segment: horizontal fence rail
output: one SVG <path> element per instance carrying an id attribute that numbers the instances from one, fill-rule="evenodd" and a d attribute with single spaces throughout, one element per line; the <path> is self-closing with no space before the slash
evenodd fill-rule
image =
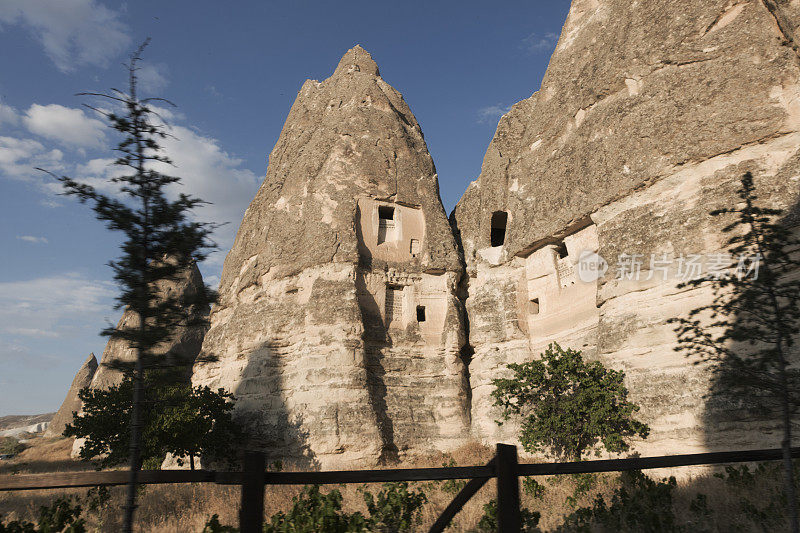
<path id="1" fill-rule="evenodd" d="M 746 462 L 770 461 L 782 458 L 781 450 L 776 449 L 691 454 L 651 457 L 559 463 L 522 463 L 518 465 L 518 476 L 530 476 L 590 473 Z M 496 476 L 494 465 L 490 464 L 482 466 L 369 470 L 351 471 L 265 472 L 264 479 L 265 485 L 289 485 L 390 482 L 395 481 L 422 481 L 464 479 L 488 479 Z M 0 491 L 46 489 L 125 485 L 128 481 L 128 470 L 119 471 L 63 472 L 56 473 L 4 475 L 0 476 Z M 220 472 L 201 470 L 142 470 L 139 475 L 141 484 L 160 484 L 206 482 L 237 485 L 242 483 L 243 472 Z M 792 448 L 792 458 L 800 458 L 800 447 Z"/>
<path id="2" fill-rule="evenodd" d="M 428 481 L 462 479 L 471 479 L 441 514 L 429 531 L 433 533 L 442 532 L 466 503 L 492 478 L 497 478 L 499 532 L 519 531 L 520 508 L 519 501 L 519 477 L 637 470 L 732 463 L 770 461 L 782 459 L 782 449 L 772 449 L 704 453 L 666 456 L 559 463 L 534 463 L 518 464 L 515 446 L 498 444 L 496 457 L 484 466 L 397 469 L 349 471 L 265 472 L 264 454 L 250 452 L 245 455 L 244 472 L 222 472 L 202 470 L 144 470 L 139 472 L 139 484 L 193 483 L 198 482 L 237 485 L 242 485 L 240 524 L 242 533 L 260 532 L 263 522 L 263 508 L 264 488 L 269 485 L 315 485 L 349 483 L 369 483 L 403 481 Z M 12 491 L 126 485 L 130 476 L 127 470 L 114 471 L 0 475 L 0 491 Z M 800 458 L 800 447 L 791 449 L 791 457 Z"/>
<path id="3" fill-rule="evenodd" d="M 782 459 L 782 449 L 764 449 L 759 450 L 719 452 L 636 458 L 585 461 L 581 462 L 526 464 L 519 464 L 519 476 L 550 475 L 638 470 L 688 466 L 709 465 L 729 463 L 769 461 Z M 791 454 L 794 459 L 800 457 L 800 447 L 791 448 Z"/>

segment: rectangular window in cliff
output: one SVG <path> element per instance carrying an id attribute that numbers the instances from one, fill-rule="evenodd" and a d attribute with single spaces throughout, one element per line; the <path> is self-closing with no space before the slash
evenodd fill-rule
<path id="1" fill-rule="evenodd" d="M 540 311 L 540 307 L 539 298 L 534 298 L 530 300 L 529 305 L 529 313 L 532 315 L 538 315 Z"/>
<path id="2" fill-rule="evenodd" d="M 425 322 L 426 320 L 426 311 L 425 306 L 418 305 L 416 309 L 417 321 L 420 322 Z"/>
<path id="3" fill-rule="evenodd" d="M 563 241 L 556 246 L 556 259 L 557 273 L 560 287 L 565 288 L 576 283 L 576 276 L 572 259 L 569 257 L 566 245 Z"/>
<path id="4" fill-rule="evenodd" d="M 388 286 L 386 291 L 385 312 L 386 321 L 385 322 L 387 326 L 395 320 L 401 323 L 403 314 L 403 288 L 395 286 Z"/>
<path id="5" fill-rule="evenodd" d="M 395 240 L 395 207 L 382 205 L 378 207 L 378 244 Z"/>
<path id="6" fill-rule="evenodd" d="M 508 212 L 498 211 L 492 214 L 491 221 L 491 229 L 490 236 L 491 246 L 494 247 L 503 246 L 504 244 L 508 219 Z"/>
<path id="7" fill-rule="evenodd" d="M 419 253 L 420 252 L 419 248 L 420 248 L 418 239 L 411 239 L 410 242 L 410 253 L 412 257 L 416 257 Z"/>

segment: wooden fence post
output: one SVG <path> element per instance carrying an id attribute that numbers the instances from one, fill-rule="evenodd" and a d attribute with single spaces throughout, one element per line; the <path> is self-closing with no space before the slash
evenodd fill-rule
<path id="1" fill-rule="evenodd" d="M 497 444 L 496 460 L 497 478 L 497 507 L 498 529 L 499 533 L 519 533 L 521 529 L 519 482 L 518 475 L 518 461 L 516 445 Z"/>
<path id="2" fill-rule="evenodd" d="M 265 455 L 260 452 L 245 452 L 241 494 L 240 521 L 240 533 L 262 533 L 264 517 L 265 467 Z"/>

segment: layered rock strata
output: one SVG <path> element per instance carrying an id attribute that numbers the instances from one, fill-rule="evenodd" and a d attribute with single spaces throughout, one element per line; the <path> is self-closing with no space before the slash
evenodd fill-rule
<path id="1" fill-rule="evenodd" d="M 222 272 L 219 306 L 214 307 L 202 354 L 219 358 L 215 363 L 196 363 L 192 383 L 226 388 L 237 397 L 236 413 L 253 435 L 246 447 L 262 449 L 284 459 L 326 467 L 365 464 L 402 457 L 410 452 L 455 446 L 468 436 L 468 388 L 460 355 L 464 334 L 456 288 L 463 269 L 439 195 L 436 171 L 417 121 L 401 95 L 381 78 L 376 64 L 365 50 L 357 46 L 346 53 L 331 77 L 322 82 L 307 80 L 300 90 L 270 157 L 266 177 L 245 215 Z"/>
<path id="2" fill-rule="evenodd" d="M 642 405 L 641 417 L 653 428 L 650 437 L 636 447 L 644 455 L 778 445 L 775 422 L 747 409 L 740 399 L 703 397 L 715 388 L 710 373 L 674 351 L 676 336 L 668 320 L 709 301 L 710 291 L 677 288 L 695 255 L 707 274 L 716 254 L 723 251 L 722 221 L 708 216 L 710 210 L 734 204 L 739 177 L 747 170 L 754 172 L 759 195 L 769 206 L 793 210 L 800 191 L 800 76 L 796 38 L 800 4 L 796 1 L 670 1 L 574 0 L 540 90 L 502 116 L 477 180 L 470 185 L 451 216 L 465 256 L 468 277 L 463 285 L 469 322 L 469 341 L 474 353 L 469 369 L 473 394 L 473 432 L 487 441 L 513 440 L 514 426 L 497 427 L 490 399 L 491 379 L 503 374 L 505 363 L 531 359 L 553 340 L 626 371 L 632 398 Z M 597 279 L 589 272 L 602 263 L 593 253 L 607 261 L 610 269 Z"/>

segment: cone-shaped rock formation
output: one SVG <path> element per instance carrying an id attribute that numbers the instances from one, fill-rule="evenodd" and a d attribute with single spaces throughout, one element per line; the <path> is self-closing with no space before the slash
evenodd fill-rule
<path id="1" fill-rule="evenodd" d="M 219 305 L 212 311 L 211 326 L 203 345 L 203 355 L 220 358 L 217 362 L 195 364 L 193 383 L 225 388 L 237 396 L 237 414 L 253 434 L 252 447 L 320 465 L 366 464 L 415 450 L 454 445 L 468 433 L 467 390 L 459 351 L 464 341 L 459 304 L 454 292 L 463 268 L 439 197 L 436 172 L 417 121 L 400 94 L 381 78 L 376 64 L 365 50 L 357 45 L 343 56 L 333 75 L 323 82 L 305 81 L 270 157 L 265 180 L 246 213 L 223 269 Z"/>
<path id="2" fill-rule="evenodd" d="M 741 399 L 703 398 L 714 387 L 708 372 L 674 351 L 676 336 L 668 320 L 708 302 L 709 291 L 677 289 L 690 258 L 698 256 L 705 272 L 723 246 L 725 221 L 709 217 L 709 211 L 735 203 L 738 180 L 746 170 L 754 171 L 759 196 L 771 207 L 793 208 L 798 198 L 800 127 L 800 73 L 797 46 L 799 16 L 796 3 L 764 1 L 741 2 L 680 0 L 636 2 L 625 0 L 575 0 L 539 91 L 504 114 L 484 159 L 481 175 L 467 190 L 452 215 L 463 249 L 469 275 L 467 307 L 474 358 L 469 368 L 473 387 L 474 432 L 489 441 L 512 438 L 516 427 L 495 425 L 488 384 L 504 371 L 505 364 L 535 357 L 553 340 L 626 372 L 633 399 L 642 405 L 641 417 L 652 426 L 651 436 L 636 448 L 646 454 L 776 446 L 777 438 L 753 429 L 761 414 L 748 412 Z M 595 252 L 610 264 L 606 273 L 601 262 L 580 262 Z"/>

